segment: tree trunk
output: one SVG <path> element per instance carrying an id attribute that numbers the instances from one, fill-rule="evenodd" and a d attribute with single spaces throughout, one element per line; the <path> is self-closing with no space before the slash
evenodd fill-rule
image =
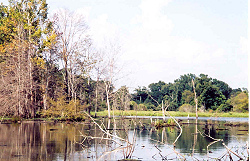
<path id="1" fill-rule="evenodd" d="M 65 72 L 65 90 L 64 90 L 66 94 L 66 96 L 67 98 L 65 99 L 69 100 L 69 92 L 70 94 L 69 89 L 69 84 L 68 75 L 68 71 L 67 67 L 68 69 L 68 64 L 66 59 L 64 60 L 65 62 L 64 61 L 65 65 L 65 68 L 64 66 Z"/>
<path id="2" fill-rule="evenodd" d="M 162 109 L 163 119 L 165 122 L 165 113 L 163 101 L 162 99 Z"/>
<path id="3" fill-rule="evenodd" d="M 193 86 L 194 90 L 195 97 L 196 109 L 196 120 L 198 117 L 198 102 L 195 89 L 194 80 L 192 79 Z"/>
<path id="4" fill-rule="evenodd" d="M 96 98 L 95 103 L 95 119 L 97 116 L 96 112 L 97 113 L 98 99 L 98 89 L 99 81 L 99 77 L 97 78 L 96 87 L 96 92 L 95 90 L 96 94 L 96 96 L 95 100 Z"/>
<path id="5" fill-rule="evenodd" d="M 108 117 L 110 120 L 111 116 L 110 104 L 109 99 L 109 93 L 108 86 L 110 85 L 106 84 L 106 96 L 108 109 Z"/>

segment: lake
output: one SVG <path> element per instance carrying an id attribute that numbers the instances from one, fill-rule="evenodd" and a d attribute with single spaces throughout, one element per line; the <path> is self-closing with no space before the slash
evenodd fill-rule
<path id="1" fill-rule="evenodd" d="M 152 124 L 162 119 L 161 117 L 115 117 L 115 119 L 103 119 L 96 120 L 97 125 L 91 120 L 79 123 L 63 122 L 65 123 L 36 121 L 25 121 L 15 124 L 10 124 L 4 123 L 0 124 L 0 160 L 16 160 L 20 161 L 27 160 L 67 160 L 78 161 L 82 160 L 86 161 L 99 160 L 120 160 L 129 155 L 132 159 L 147 160 L 185 160 L 215 160 L 219 158 L 223 160 L 230 160 L 231 156 L 233 160 L 245 159 L 248 157 L 247 146 L 249 139 L 249 127 L 248 118 L 200 118 L 196 121 L 194 118 L 176 117 L 182 129 L 182 135 L 179 126 L 172 126 L 156 129 Z"/>

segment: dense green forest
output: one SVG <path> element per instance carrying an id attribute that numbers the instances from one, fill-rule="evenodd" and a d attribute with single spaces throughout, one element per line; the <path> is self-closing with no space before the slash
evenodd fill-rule
<path id="1" fill-rule="evenodd" d="M 89 28 L 82 16 L 67 10 L 59 10 L 50 20 L 48 17 L 48 6 L 45 0 L 24 0 L 18 1 L 10 0 L 8 6 L 0 4 L 0 105 L 0 112 L 1 116 L 18 116 L 26 118 L 41 117 L 60 117 L 76 119 L 80 118 L 84 115 L 82 111 L 90 112 L 95 111 L 116 109 L 127 110 L 161 110 L 159 104 L 163 103 L 169 110 L 192 111 L 195 104 L 194 99 L 194 89 L 192 83 L 193 78 L 197 95 L 199 110 L 231 111 L 244 112 L 248 112 L 248 93 L 247 89 L 232 89 L 226 82 L 211 78 L 207 75 L 203 74 L 196 76 L 193 74 L 188 74 L 181 76 L 172 83 L 166 83 L 162 81 L 148 85 L 148 87 L 137 87 L 132 95 L 126 86 L 123 86 L 117 90 L 113 87 L 116 65 L 116 58 L 119 47 L 112 44 L 101 50 L 97 49 L 93 44 L 91 38 L 88 33 Z"/>
<path id="2" fill-rule="evenodd" d="M 207 75 L 203 74 L 196 76 L 193 74 L 186 74 L 181 76 L 172 83 L 167 83 L 160 81 L 157 83 L 151 83 L 148 88 L 144 87 L 140 87 L 135 89 L 135 93 L 132 94 L 132 103 L 131 107 L 137 107 L 142 108 L 139 110 L 161 110 L 161 106 L 159 106 L 163 101 L 168 110 L 175 111 L 177 110 L 185 112 L 194 112 L 195 101 L 194 100 L 195 96 L 194 91 L 194 87 L 197 95 L 198 105 L 200 111 L 216 110 L 220 112 L 225 111 L 223 112 L 231 111 L 244 112 L 248 111 L 248 90 L 245 88 L 232 89 L 228 84 L 222 81 L 215 79 L 211 78 Z M 193 87 L 192 83 L 192 78 L 194 81 L 196 86 Z"/>

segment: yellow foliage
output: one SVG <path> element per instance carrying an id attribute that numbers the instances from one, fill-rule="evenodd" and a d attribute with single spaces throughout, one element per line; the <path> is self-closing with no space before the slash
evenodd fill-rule
<path id="1" fill-rule="evenodd" d="M 233 111 L 238 112 L 244 112 L 248 111 L 248 103 L 249 105 L 248 97 L 247 93 L 243 92 L 239 93 L 236 97 L 231 98 L 231 101 L 230 99 L 232 106 L 233 104 Z"/>
<path id="2" fill-rule="evenodd" d="M 183 104 L 183 105 L 179 107 L 179 111 L 182 112 L 195 112 L 195 107 L 189 104 Z"/>
<path id="3" fill-rule="evenodd" d="M 65 96 L 62 96 L 56 100 L 50 99 L 49 102 L 50 106 L 49 109 L 45 110 L 42 111 L 42 115 L 46 117 L 58 117 L 68 119 L 77 119 L 78 117 L 83 118 L 84 118 L 84 114 L 81 113 L 82 109 L 83 111 L 85 106 L 80 105 L 80 104 L 79 100 L 72 100 L 68 102 L 66 101 Z"/>
<path id="4" fill-rule="evenodd" d="M 32 61 L 35 65 L 39 66 L 41 69 L 45 69 L 45 64 L 46 64 L 44 59 L 39 57 L 35 57 L 37 58 L 33 58 Z"/>
<path id="5" fill-rule="evenodd" d="M 47 47 L 48 49 L 52 48 L 53 45 L 56 44 L 56 39 L 57 35 L 53 32 L 51 35 L 47 36 L 47 38 L 43 41 L 43 45 Z"/>

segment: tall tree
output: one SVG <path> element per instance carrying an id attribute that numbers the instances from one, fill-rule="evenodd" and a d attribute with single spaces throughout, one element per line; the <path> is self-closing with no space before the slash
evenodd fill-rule
<path id="1" fill-rule="evenodd" d="M 200 103 L 204 106 L 206 110 L 208 109 L 212 109 L 214 110 L 218 108 L 223 102 L 224 104 L 225 99 L 226 99 L 225 97 L 218 88 L 219 87 L 216 87 L 211 85 L 204 89 L 205 90 L 201 93 L 200 98 Z"/>
<path id="2" fill-rule="evenodd" d="M 219 88 L 219 89 L 226 98 L 227 99 L 229 99 L 232 91 L 232 90 L 231 86 L 230 88 L 228 84 L 222 81 L 215 79 L 212 80 L 212 85 L 214 85 Z"/>
<path id="3" fill-rule="evenodd" d="M 64 73 L 65 73 L 64 78 L 65 81 L 64 90 L 68 100 L 76 97 L 76 93 L 75 76 L 76 74 L 84 76 L 89 70 L 88 68 L 92 65 L 91 58 L 90 48 L 91 44 L 91 40 L 88 35 L 87 31 L 88 27 L 85 21 L 84 16 L 64 9 L 60 9 L 55 13 L 54 18 L 54 26 L 56 33 L 58 36 L 57 41 L 58 45 L 57 52 L 59 57 L 63 63 Z"/>
<path id="4" fill-rule="evenodd" d="M 138 104 L 144 103 L 146 100 L 147 98 L 148 100 L 148 89 L 145 87 L 139 87 L 135 89 L 134 92 L 136 92 L 132 94 L 132 99 Z"/>
<path id="5" fill-rule="evenodd" d="M 111 108 L 110 99 L 112 91 L 114 86 L 114 82 L 115 82 L 119 73 L 119 69 L 117 65 L 117 61 L 120 53 L 120 46 L 111 42 L 105 46 L 104 49 L 105 54 L 106 58 L 104 61 L 106 66 L 105 69 L 106 69 L 104 73 L 104 80 L 106 87 L 106 98 L 108 110 L 108 117 L 111 118 Z"/>
<path id="6" fill-rule="evenodd" d="M 47 33 L 43 31 L 45 31 L 48 23 L 47 18 L 47 7 L 46 0 L 24 0 L 20 1 L 9 1 L 9 6 L 7 7 L 1 6 L 1 27 L 5 33 L 4 35 L 1 35 L 1 57 L 3 61 L 1 62 L 2 69 L 8 69 L 1 71 L 2 80 L 6 85 L 3 87 L 11 86 L 11 90 L 15 91 L 10 93 L 13 102 L 16 102 L 11 105 L 5 104 L 7 105 L 6 109 L 12 109 L 11 112 L 14 109 L 16 115 L 27 117 L 31 116 L 34 117 L 36 113 L 37 109 L 37 105 L 41 103 L 40 99 L 35 91 L 40 87 L 40 82 L 35 79 L 39 74 L 36 69 L 40 68 L 44 65 L 44 61 L 41 54 L 42 50 L 41 49 L 43 37 Z"/>
<path id="7" fill-rule="evenodd" d="M 162 102 L 163 98 L 163 93 L 162 88 L 166 83 L 162 81 L 157 82 L 159 83 L 152 83 L 148 86 L 150 90 L 150 95 L 158 102 Z M 151 102 L 156 106 L 158 106 L 158 104 L 154 101 Z"/>

